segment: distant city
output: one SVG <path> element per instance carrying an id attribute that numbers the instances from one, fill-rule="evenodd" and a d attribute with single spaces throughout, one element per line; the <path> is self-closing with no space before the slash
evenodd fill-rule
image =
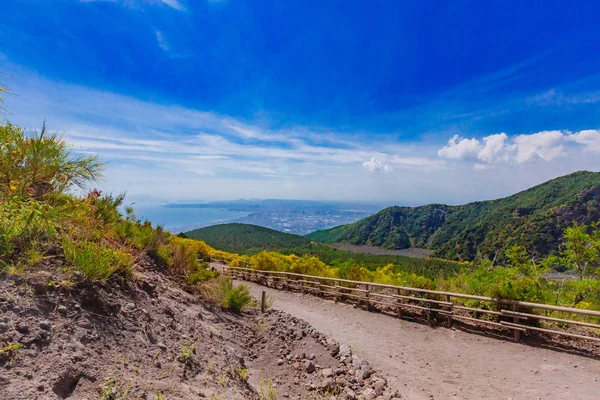
<path id="1" fill-rule="evenodd" d="M 222 210 L 237 213 L 235 217 L 225 220 L 195 222 L 190 220 L 193 225 L 182 227 L 171 227 L 171 231 L 191 229 L 223 223 L 242 223 L 258 225 L 281 231 L 300 235 L 304 235 L 317 230 L 330 228 L 338 225 L 351 223 L 371 215 L 385 206 L 380 205 L 360 203 L 328 202 L 289 200 L 240 200 L 228 202 L 215 202 L 195 204 L 168 204 L 163 208 L 176 209 L 180 212 L 184 209 L 193 209 L 196 213 L 202 210 Z"/>

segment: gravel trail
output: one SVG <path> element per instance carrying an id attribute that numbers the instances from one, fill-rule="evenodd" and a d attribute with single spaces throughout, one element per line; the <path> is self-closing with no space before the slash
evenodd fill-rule
<path id="1" fill-rule="evenodd" d="M 256 298 L 260 298 L 260 290 L 266 290 L 268 295 L 274 298 L 273 307 L 305 320 L 323 333 L 332 335 L 337 341 L 351 346 L 355 352 L 364 357 L 388 379 L 391 387 L 400 390 L 404 398 L 412 400 L 431 399 L 530 399 L 583 400 L 600 398 L 600 361 L 558 351 L 524 345 L 441 327 L 435 329 L 421 324 L 405 321 L 382 314 L 366 312 L 348 305 L 301 294 L 281 291 L 247 282 L 242 282 L 248 285 Z"/>

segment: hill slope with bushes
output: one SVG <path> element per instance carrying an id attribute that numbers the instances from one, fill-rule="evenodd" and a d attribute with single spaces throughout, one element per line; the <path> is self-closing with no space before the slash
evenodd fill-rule
<path id="1" fill-rule="evenodd" d="M 600 173 L 582 171 L 557 178 L 514 195 L 497 200 L 476 202 L 458 206 L 435 204 L 418 207 L 390 207 L 355 223 L 312 233 L 305 238 L 326 243 L 340 242 L 361 245 L 370 245 L 392 249 L 403 249 L 411 247 L 425 247 L 436 251 L 436 256 L 450 259 L 471 260 L 478 258 L 494 258 L 513 244 L 517 243 L 528 249 L 534 256 L 544 256 L 557 251 L 563 230 L 574 222 L 588 224 L 600 220 Z"/>
<path id="2" fill-rule="evenodd" d="M 294 235 L 259 226 L 249 224 L 232 223 L 228 224 L 222 224 L 198 229 L 184 233 L 185 237 L 192 239 L 202 240 L 209 245 L 224 251 L 239 253 L 249 254 L 264 250 L 279 250 L 308 247 L 310 244 L 310 240 L 300 236 Z"/>

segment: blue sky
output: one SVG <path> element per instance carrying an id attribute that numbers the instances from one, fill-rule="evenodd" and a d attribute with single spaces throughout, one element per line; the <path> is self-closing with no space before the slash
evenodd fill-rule
<path id="1" fill-rule="evenodd" d="M 600 30 L 596 27 L 600 8 L 595 2 L 427 1 L 323 2 L 301 1 L 81 0 L 13 1 L 3 4 L 0 22 L 0 71 L 7 74 L 0 77 L 13 93 L 4 100 L 8 119 L 35 130 L 43 120 L 75 143 L 75 150 L 96 153 L 108 162 L 102 189 L 128 192 L 130 198 L 149 201 L 180 201 L 253 198 L 347 199 L 407 204 L 435 202 L 456 203 L 498 197 L 579 169 L 600 170 Z"/>

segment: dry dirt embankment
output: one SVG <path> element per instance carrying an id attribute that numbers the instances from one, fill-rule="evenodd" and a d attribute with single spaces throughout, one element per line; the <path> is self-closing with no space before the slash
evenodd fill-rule
<path id="1" fill-rule="evenodd" d="M 446 328 L 433 328 L 380 314 L 367 312 L 349 305 L 300 294 L 280 291 L 245 282 L 257 297 L 263 289 L 274 299 L 274 308 L 305 320 L 316 328 L 351 346 L 358 355 L 368 358 L 372 365 L 388 378 L 391 387 L 399 388 L 404 399 L 418 400 L 423 399 L 523 399 L 590 400 L 599 398 L 600 388 L 600 360 L 547 349 L 528 346 Z"/>
<path id="2" fill-rule="evenodd" d="M 274 399 L 268 394 L 275 392 L 278 399 L 329 399 L 332 393 L 341 394 L 340 400 L 373 399 L 381 395 L 386 399 L 398 398 L 381 375 L 374 371 L 365 359 L 353 355 L 351 349 L 299 319 L 279 311 L 270 311 L 264 315 L 254 308 L 238 316 L 200 299 L 195 288 L 186 285 L 146 256 L 136 264 L 133 279 L 112 278 L 106 283 L 93 283 L 82 278 L 80 274 L 66 281 L 58 269 L 38 269 L 22 275 L 3 275 L 0 280 L 0 400 L 87 399 L 115 400 L 136 399 L 157 400 L 226 399 L 247 400 Z"/>

